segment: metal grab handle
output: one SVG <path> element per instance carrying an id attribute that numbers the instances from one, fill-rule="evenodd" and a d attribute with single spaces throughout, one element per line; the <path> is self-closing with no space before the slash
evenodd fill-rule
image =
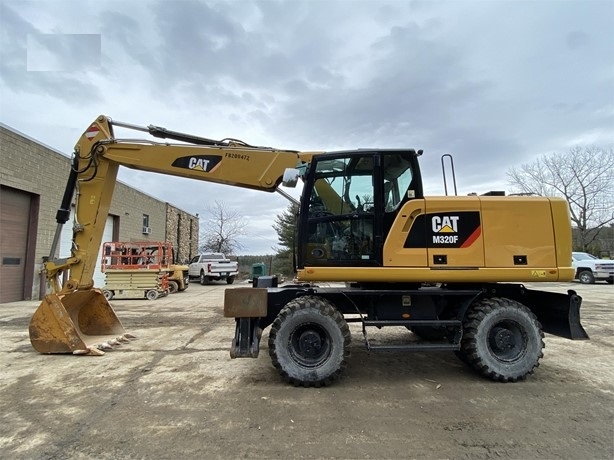
<path id="1" fill-rule="evenodd" d="M 455 195 L 456 196 L 458 195 L 455 174 L 455 170 L 454 165 L 453 158 L 451 154 L 445 154 L 441 156 L 441 161 L 442 169 L 445 195 L 448 196 L 447 182 L 446 175 L 446 170 L 444 160 L 445 157 L 448 157 L 450 160 L 451 169 Z"/>

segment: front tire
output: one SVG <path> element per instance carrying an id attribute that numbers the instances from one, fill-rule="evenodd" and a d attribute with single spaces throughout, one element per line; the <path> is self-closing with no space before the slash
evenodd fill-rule
<path id="1" fill-rule="evenodd" d="M 314 296 L 305 296 L 290 301 L 281 311 L 273 323 L 269 335 L 269 351 L 273 364 L 287 382 L 296 386 L 315 387 L 326 386 L 338 379 L 346 366 L 346 359 L 349 355 L 349 346 L 351 339 L 349 328 L 341 313 L 327 300 Z"/>
<path id="2" fill-rule="evenodd" d="M 578 274 L 578 278 L 581 283 L 584 284 L 594 284 L 595 281 L 594 276 L 591 270 L 583 270 Z"/>
<path id="3" fill-rule="evenodd" d="M 159 294 L 157 290 L 148 290 L 146 293 L 146 298 L 149 300 L 156 300 L 159 296 Z"/>
<path id="4" fill-rule="evenodd" d="M 469 365 L 481 374 L 496 381 L 507 382 L 514 382 L 525 379 L 529 375 L 539 366 L 539 360 L 543 357 L 544 335 L 540 324 L 536 317 L 527 307 L 516 301 L 504 298 L 491 298 L 480 300 L 471 307 L 463 326 L 464 331 L 461 343 L 461 354 Z"/>

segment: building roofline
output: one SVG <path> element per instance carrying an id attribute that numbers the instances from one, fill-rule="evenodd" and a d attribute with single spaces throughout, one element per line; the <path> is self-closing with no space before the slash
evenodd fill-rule
<path id="1" fill-rule="evenodd" d="M 60 155 L 70 161 L 70 156 L 16 129 L 0 121 L 0 128 L 2 128 L 26 139 L 58 155 Z M 198 219 L 199 217 L 185 210 L 174 204 L 153 196 L 126 183 L 118 179 L 117 182 L 127 187 L 151 198 L 159 202 L 173 207 L 193 217 Z"/>

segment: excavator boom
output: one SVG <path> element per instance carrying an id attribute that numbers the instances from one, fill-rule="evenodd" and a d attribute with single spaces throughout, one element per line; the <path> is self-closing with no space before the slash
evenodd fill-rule
<path id="1" fill-rule="evenodd" d="M 83 133 L 76 145 L 68 182 L 57 218 L 58 224 L 49 260 L 45 265 L 45 272 L 51 291 L 43 300 L 30 322 L 30 338 L 35 349 L 43 353 L 100 354 L 99 348 L 129 338 L 109 303 L 100 290 L 93 286 L 93 277 L 96 266 L 96 258 L 90 255 L 98 253 L 103 238 L 104 224 L 108 215 L 120 166 L 146 171 L 270 192 L 277 191 L 287 168 L 294 168 L 301 163 L 301 154 L 297 151 L 251 146 L 235 139 L 213 140 L 167 130 L 156 126 L 142 127 L 120 122 L 114 122 L 108 117 L 100 115 Z M 68 219 L 73 194 L 75 198 L 76 207 L 71 258 L 56 260 L 55 255 L 61 227 Z M 175 140 L 183 143 L 159 143 L 148 140 L 121 140 L 114 137 L 114 126 L 147 132 L 156 137 Z M 69 270 L 68 281 L 61 285 L 59 277 L 64 270 Z"/>

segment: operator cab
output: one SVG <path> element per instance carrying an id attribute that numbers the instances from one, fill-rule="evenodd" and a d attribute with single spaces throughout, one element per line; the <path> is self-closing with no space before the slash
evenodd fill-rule
<path id="1" fill-rule="evenodd" d="M 298 251 L 298 267 L 313 266 L 383 266 L 383 244 L 399 209 L 409 200 L 423 197 L 421 177 L 417 157 L 423 152 L 412 150 L 358 150 L 328 153 L 315 156 L 304 175 L 305 184 L 301 201 L 301 212 L 299 216 Z"/>

